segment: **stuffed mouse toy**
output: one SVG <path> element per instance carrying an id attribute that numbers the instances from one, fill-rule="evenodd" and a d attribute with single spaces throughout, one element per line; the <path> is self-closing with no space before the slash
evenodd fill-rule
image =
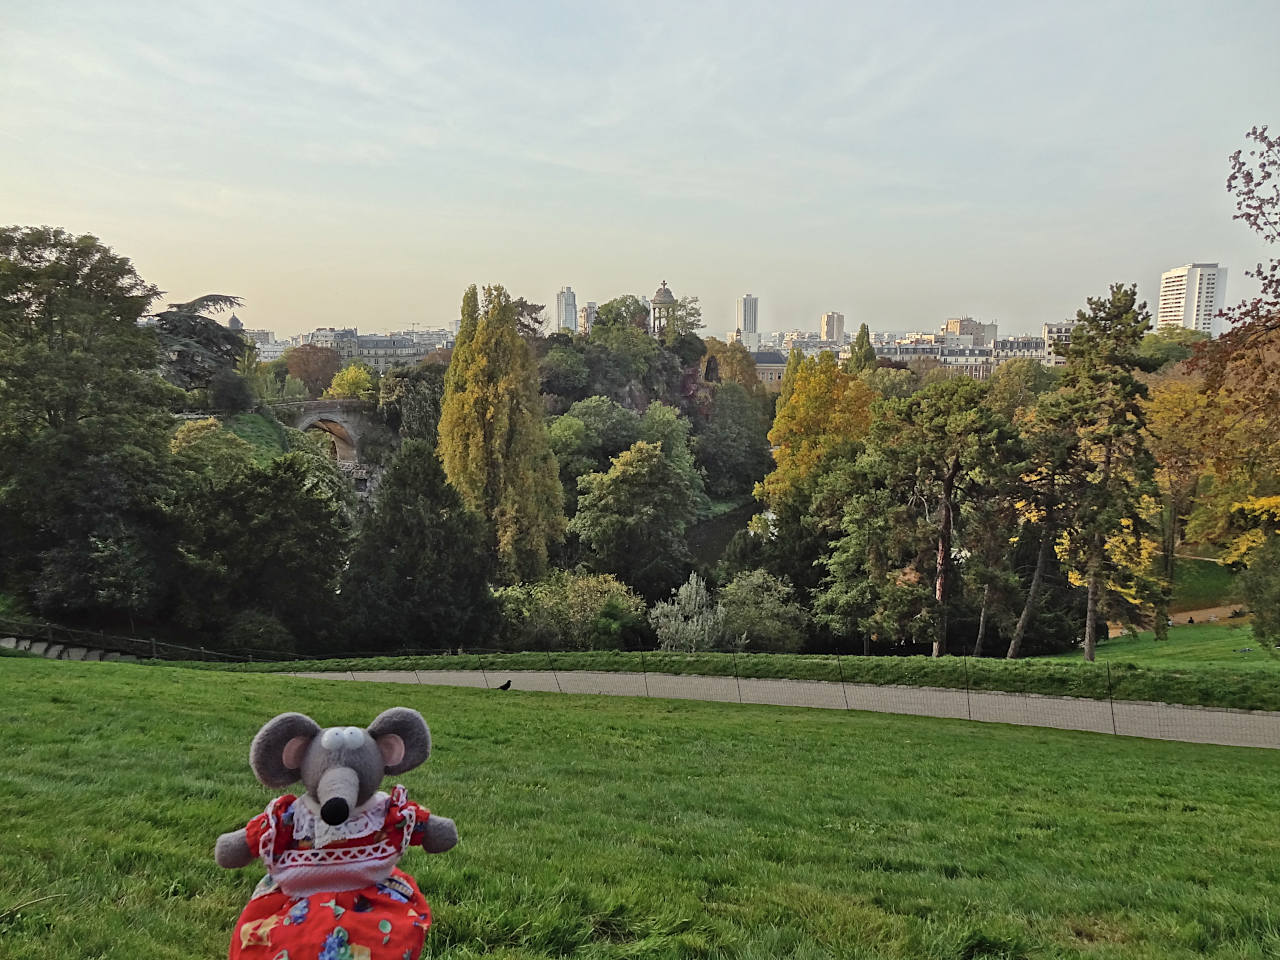
<path id="1" fill-rule="evenodd" d="M 396 785 L 390 794 L 378 790 L 384 775 L 400 774 L 421 764 L 430 754 L 430 732 L 420 713 L 400 706 L 381 713 L 369 727 L 321 727 L 302 713 L 284 713 L 267 722 L 256 735 L 250 749 L 250 765 L 262 784 L 279 790 L 301 779 L 306 793 L 277 797 L 242 829 L 218 837 L 214 860 L 224 868 L 244 867 L 260 856 L 268 871 L 237 922 L 230 949 L 230 960 L 417 960 L 431 921 L 429 907 L 413 879 L 396 866 L 411 844 L 433 853 L 446 852 L 458 842 L 453 820 L 436 816 L 407 798 L 404 786 Z"/>

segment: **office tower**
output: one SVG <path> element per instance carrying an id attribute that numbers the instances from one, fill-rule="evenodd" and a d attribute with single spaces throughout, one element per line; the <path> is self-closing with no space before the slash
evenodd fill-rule
<path id="1" fill-rule="evenodd" d="M 579 308 L 577 324 L 578 333 L 585 336 L 589 334 L 596 322 L 597 302 L 588 301 L 583 307 Z"/>
<path id="2" fill-rule="evenodd" d="M 578 321 L 578 310 L 576 302 L 576 295 L 570 286 L 564 286 L 557 294 L 556 302 L 555 327 L 556 332 L 562 329 L 574 329 Z"/>
<path id="3" fill-rule="evenodd" d="M 837 312 L 830 312 L 820 315 L 820 336 L 823 341 L 838 343 L 843 343 L 845 338 L 844 327 L 844 314 Z"/>
<path id="4" fill-rule="evenodd" d="M 736 330 L 740 334 L 739 338 L 749 351 L 756 352 L 760 346 L 760 338 L 758 330 L 758 298 L 748 293 L 738 299 L 736 305 Z"/>
<path id="5" fill-rule="evenodd" d="M 1198 331 L 1215 338 L 1222 332 L 1222 320 L 1216 315 L 1222 310 L 1225 300 L 1226 269 L 1215 263 L 1191 263 L 1164 272 L 1161 277 L 1157 322 L 1157 328 L 1182 327 Z"/>

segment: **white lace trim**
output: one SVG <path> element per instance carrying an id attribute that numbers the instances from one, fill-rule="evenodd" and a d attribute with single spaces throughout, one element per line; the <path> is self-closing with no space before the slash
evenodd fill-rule
<path id="1" fill-rule="evenodd" d="M 308 794 L 299 797 L 292 806 L 293 814 L 293 836 L 297 838 L 313 841 L 317 847 L 327 847 L 337 842 L 347 841 L 371 834 L 381 829 L 385 821 L 390 798 L 387 793 L 379 791 L 358 807 L 345 822 L 331 826 L 321 818 L 317 801 Z"/>

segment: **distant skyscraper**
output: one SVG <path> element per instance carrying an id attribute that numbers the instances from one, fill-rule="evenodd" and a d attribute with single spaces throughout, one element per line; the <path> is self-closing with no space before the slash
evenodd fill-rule
<path id="1" fill-rule="evenodd" d="M 583 307 L 579 308 L 578 313 L 577 327 L 579 334 L 588 335 L 595 324 L 597 308 L 597 302 L 588 301 Z"/>
<path id="2" fill-rule="evenodd" d="M 1157 323 L 1158 328 L 1181 327 L 1198 331 L 1214 337 L 1221 333 L 1221 319 L 1216 316 L 1225 303 L 1225 287 L 1227 270 L 1216 263 L 1192 263 L 1163 272 L 1161 279 Z"/>
<path id="3" fill-rule="evenodd" d="M 748 293 L 738 299 L 736 305 L 736 331 L 740 340 L 748 350 L 754 352 L 760 349 L 760 338 L 758 330 L 758 298 Z"/>
<path id="4" fill-rule="evenodd" d="M 844 314 L 837 312 L 829 312 L 821 315 L 820 322 L 820 334 L 823 341 L 838 343 L 844 343 Z"/>
<path id="5" fill-rule="evenodd" d="M 579 319 L 575 293 L 570 286 L 565 286 L 557 293 L 556 304 L 555 327 L 556 331 L 566 328 L 571 330 L 575 328 Z"/>

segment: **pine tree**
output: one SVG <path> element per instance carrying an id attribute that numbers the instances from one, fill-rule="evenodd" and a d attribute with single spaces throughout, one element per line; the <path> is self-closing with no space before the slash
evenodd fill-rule
<path id="1" fill-rule="evenodd" d="M 458 494 L 448 483 L 431 444 L 416 438 L 404 441 L 378 487 L 373 509 L 362 525 L 344 577 L 342 594 L 353 636 L 367 649 L 386 650 L 400 646 L 453 647 L 482 633 L 490 624 L 496 607 L 488 583 L 493 561 L 486 547 L 483 521 L 464 507 Z"/>
<path id="2" fill-rule="evenodd" d="M 458 339 L 447 374 L 440 423 L 439 453 L 449 480 L 460 493 L 465 504 L 489 522 L 498 563 L 498 578 L 504 582 L 538 578 L 546 571 L 549 545 L 563 540 L 565 525 L 557 463 L 551 450 L 538 389 L 537 367 L 527 342 L 519 336 L 516 312 L 509 294 L 500 286 L 485 287 L 483 303 L 479 303 L 474 285 L 464 295 Z"/>
<path id="3" fill-rule="evenodd" d="M 1107 585 L 1133 576 L 1117 556 L 1117 540 L 1139 541 L 1150 527 L 1143 511 L 1143 498 L 1155 493 L 1153 460 L 1144 442 L 1146 387 L 1134 374 L 1140 367 L 1139 346 L 1151 320 L 1145 304 L 1136 303 L 1136 286 L 1112 285 L 1109 297 L 1087 299 L 1088 311 L 1080 310 L 1066 355 L 1062 389 L 1056 400 L 1057 413 L 1073 426 L 1078 442 L 1065 478 L 1069 516 L 1062 557 L 1088 590 L 1084 644 L 1085 660 L 1094 660 L 1097 622 L 1105 607 Z"/>
<path id="4" fill-rule="evenodd" d="M 850 357 L 844 365 L 845 372 L 856 375 L 865 370 L 876 368 L 877 364 L 875 350 L 871 343 L 869 330 L 867 324 L 863 323 L 860 327 L 853 346 Z"/>

